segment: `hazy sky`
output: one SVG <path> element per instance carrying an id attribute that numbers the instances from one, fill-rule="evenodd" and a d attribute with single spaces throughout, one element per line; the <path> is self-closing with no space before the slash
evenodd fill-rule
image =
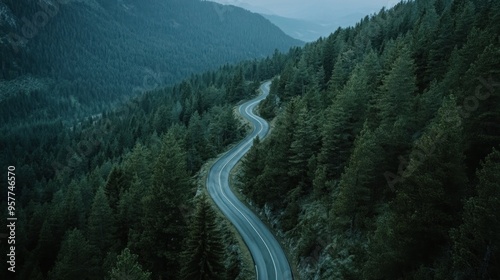
<path id="1" fill-rule="evenodd" d="M 278 15 L 287 17 L 317 20 L 334 20 L 333 17 L 340 17 L 349 16 L 355 14 L 365 15 L 377 12 L 384 6 L 392 7 L 399 0 L 212 0 L 212 1 L 225 4 L 230 4 L 243 7 L 252 11 L 262 13 L 272 13 Z"/>

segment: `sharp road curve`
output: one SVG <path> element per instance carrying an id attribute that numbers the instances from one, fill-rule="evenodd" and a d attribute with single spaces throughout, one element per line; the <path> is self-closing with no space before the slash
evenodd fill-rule
<path id="1" fill-rule="evenodd" d="M 288 280 L 292 279 L 292 274 L 290 266 L 286 256 L 280 245 L 274 236 L 265 224 L 232 193 L 229 186 L 229 176 L 230 172 L 238 162 L 248 151 L 251 147 L 255 137 L 258 136 L 262 139 L 266 136 L 269 130 L 269 126 L 266 121 L 253 113 L 255 108 L 269 93 L 270 82 L 266 82 L 261 85 L 261 89 L 262 93 L 257 97 L 241 105 L 238 109 L 240 114 L 246 119 L 251 122 L 253 126 L 253 130 L 251 134 L 217 160 L 210 169 L 207 179 L 207 188 L 209 193 L 224 215 L 229 219 L 239 232 L 249 249 L 255 264 L 256 274 L 258 280 Z"/>

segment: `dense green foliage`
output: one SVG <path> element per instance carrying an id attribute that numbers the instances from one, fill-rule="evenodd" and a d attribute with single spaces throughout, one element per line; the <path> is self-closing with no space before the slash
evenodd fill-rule
<path id="1" fill-rule="evenodd" d="M 59 117 L 66 121 L 72 118 L 98 113 L 112 103 L 124 101 L 130 96 L 170 85 L 193 74 L 214 69 L 228 63 L 235 63 L 245 59 L 264 58 L 276 50 L 283 51 L 303 43 L 288 36 L 261 16 L 233 6 L 225 6 L 211 2 L 195 0 L 149 0 L 145 2 L 136 0 L 113 1 L 109 0 L 87 1 L 75 1 L 1 0 L 0 7 L 2 18 L 0 22 L 0 100 L 0 123 L 22 123 L 26 118 L 37 119 L 53 119 Z"/>
<path id="2" fill-rule="evenodd" d="M 143 94 L 114 109 L 90 116 L 79 109 L 84 100 L 94 102 L 96 94 L 83 95 L 91 85 L 76 76 L 55 78 L 58 74 L 77 75 L 88 72 L 101 55 L 75 57 L 81 68 L 62 65 L 64 60 L 87 49 L 70 51 L 71 36 L 110 35 L 125 40 L 128 35 L 117 31 L 111 34 L 89 23 L 89 31 L 69 32 L 75 25 L 95 20 L 125 23 L 126 14 L 129 33 L 142 33 L 142 24 L 135 30 L 131 20 L 146 21 L 150 31 L 140 35 L 163 52 L 154 35 L 165 21 L 150 22 L 137 14 L 161 13 L 157 1 L 151 0 L 152 10 L 128 1 L 116 1 L 70 2 L 46 27 L 60 43 L 50 54 L 39 49 L 51 39 L 42 33 L 28 42 L 42 57 L 37 57 L 27 48 L 15 54 L 11 49 L 1 70 L 11 75 L 1 86 L 15 89 L 15 95 L 2 96 L 2 122 L 9 125 L 0 127 L 0 166 L 16 165 L 17 265 L 19 279 L 175 279 L 195 277 L 242 279 L 245 272 L 232 235 L 218 222 L 204 197 L 194 200 L 197 188 L 193 179 L 202 164 L 242 137 L 243 130 L 233 113 L 233 104 L 254 94 L 258 81 L 274 78 L 270 94 L 259 110 L 267 119 L 276 117 L 270 137 L 257 140 L 243 161 L 241 179 L 243 192 L 260 207 L 267 205 L 276 214 L 302 279 L 499 279 L 500 147 L 500 99 L 498 67 L 500 63 L 500 2 L 484 0 L 426 0 L 405 2 L 364 19 L 353 28 L 339 29 L 329 37 L 282 54 L 197 75 L 169 88 L 142 86 Z M 122 80 L 132 74 L 111 63 L 130 54 L 130 49 L 103 54 L 107 66 L 91 75 L 98 93 L 111 89 L 103 101 L 116 97 Z M 235 21 L 240 10 L 217 10 L 210 15 L 222 23 Z M 52 70 L 35 68 L 30 72 L 14 73 L 36 60 L 58 66 Z M 144 59 L 144 65 L 172 63 L 146 51 L 136 56 Z M 61 108 L 86 116 L 67 123 L 59 112 Z M 16 15 L 36 8 L 5 1 Z M 173 30 L 197 19 L 189 17 L 172 21 Z M 212 3 L 168 1 L 178 8 Z M 97 101 L 90 106 L 98 112 L 104 103 Z M 64 99 L 47 94 L 67 91 Z M 80 22 L 71 18 L 75 10 L 79 11 Z M 7 270 L 0 271 L 0 279 L 8 279 Z M 7 243 L 0 243 L 0 251 L 6 252 Z M 7 209 L 3 191 L 1 209 Z M 3 25 L 1 32 L 11 30 Z"/>
<path id="3" fill-rule="evenodd" d="M 284 68 L 285 55 L 276 52 L 273 56 L 259 62 L 244 62 L 234 66 L 225 66 L 216 71 L 194 76 L 172 87 L 147 92 L 114 110 L 109 110 L 70 126 L 63 125 L 59 120 L 26 122 L 18 127 L 1 127 L 1 166 L 16 165 L 16 212 L 18 216 L 16 248 L 17 256 L 16 263 L 18 279 L 112 279 L 124 274 L 147 278 L 151 271 L 151 279 L 181 279 L 182 257 L 191 253 L 185 251 L 185 240 L 194 230 L 189 224 L 194 206 L 193 200 L 197 187 L 193 178 L 207 159 L 214 157 L 243 136 L 245 130 L 233 113 L 236 98 L 247 99 L 255 94 L 257 84 L 253 82 L 271 78 Z M 207 238 L 208 243 L 223 242 L 224 250 L 221 260 L 226 279 L 242 279 L 250 273 L 243 266 L 237 243 L 226 227 L 219 227 L 220 236 Z M 1 270 L 0 278 L 8 280 L 7 270 Z M 0 249 L 6 251 L 7 243 L 0 243 Z M 2 208 L 7 206 L 2 192 Z M 238 88 L 238 95 L 232 95 Z"/>
<path id="4" fill-rule="evenodd" d="M 151 279 L 150 277 L 151 273 L 143 271 L 141 265 L 137 262 L 138 256 L 134 254 L 131 254 L 129 249 L 125 248 L 120 255 L 117 256 L 116 265 L 109 273 L 109 280 L 147 280 Z"/>
<path id="5" fill-rule="evenodd" d="M 211 207 L 206 197 L 202 196 L 199 200 L 195 215 L 190 224 L 189 235 L 186 240 L 186 245 L 184 251 L 183 261 L 181 273 L 183 279 L 187 280 L 192 279 L 211 280 L 224 279 L 228 279 L 224 264 L 225 250 L 223 236 L 216 219 L 216 213 Z"/>
<path id="6" fill-rule="evenodd" d="M 243 193 L 260 207 L 267 205 L 273 210 L 286 237 L 302 279 L 500 279 L 499 264 L 500 164 L 498 150 L 500 146 L 500 97 L 498 68 L 500 64 L 499 18 L 500 8 L 499 1 L 476 0 L 424 0 L 402 2 L 393 8 L 365 18 L 354 27 L 338 30 L 330 36 L 289 54 L 285 68 L 273 82 L 269 99 L 262 104 L 261 111 L 268 118 L 276 117 L 273 132 L 265 141 L 257 140 L 245 159 L 240 177 Z"/>

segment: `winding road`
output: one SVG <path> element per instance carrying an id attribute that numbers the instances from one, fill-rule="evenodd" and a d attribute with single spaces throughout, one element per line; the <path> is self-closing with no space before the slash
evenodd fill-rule
<path id="1" fill-rule="evenodd" d="M 269 93 L 270 82 L 264 82 L 260 88 L 262 93 L 257 97 L 241 105 L 238 110 L 241 115 L 253 124 L 253 131 L 247 137 L 217 160 L 210 169 L 207 179 L 207 188 L 209 193 L 224 215 L 231 221 L 238 231 L 249 249 L 255 265 L 257 280 L 289 280 L 293 279 L 291 269 L 285 253 L 274 236 L 265 224 L 233 194 L 229 186 L 229 176 L 230 172 L 242 157 L 246 154 L 253 144 L 253 139 L 258 135 L 261 139 L 266 136 L 269 130 L 269 126 L 266 121 L 253 113 L 253 111 L 260 101 L 266 98 Z"/>

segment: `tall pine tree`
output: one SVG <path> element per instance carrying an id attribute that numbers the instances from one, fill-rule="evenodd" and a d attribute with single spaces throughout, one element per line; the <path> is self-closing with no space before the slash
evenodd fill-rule
<path id="1" fill-rule="evenodd" d="M 225 265 L 224 267 L 225 251 L 224 241 L 222 237 L 222 233 L 218 226 L 216 219 L 216 213 L 212 208 L 204 195 L 198 201 L 197 209 L 190 225 L 189 236 L 187 237 L 185 249 L 183 253 L 183 265 L 181 274 L 182 279 L 189 280 L 193 279 L 208 280 L 212 280 L 227 279 Z"/>
<path id="2" fill-rule="evenodd" d="M 102 257 L 115 243 L 115 218 L 112 210 L 109 205 L 107 198 L 104 192 L 104 188 L 102 187 L 98 189 L 93 202 L 88 221 L 87 234 L 89 243 L 97 248 L 100 252 Z"/>
<path id="3" fill-rule="evenodd" d="M 96 256 L 97 253 L 96 248 L 89 244 L 89 243 L 78 229 L 75 229 L 68 232 L 62 244 L 61 249 L 58 254 L 57 261 L 53 269 L 49 274 L 49 279 L 60 280 L 74 279 L 77 280 L 90 280 L 103 277 L 99 272 L 100 269 L 98 265 L 99 260 Z"/>
<path id="4" fill-rule="evenodd" d="M 452 253 L 454 279 L 500 279 L 500 269 L 497 265 L 500 261 L 500 151 L 494 150 L 486 159 L 483 164 L 482 169 L 477 172 L 479 182 L 476 189 L 477 195 L 467 200 L 464 207 L 463 222 L 459 227 L 451 232 L 453 243 L 453 255 Z"/>
<path id="5" fill-rule="evenodd" d="M 151 279 L 151 273 L 143 270 L 141 265 L 138 262 L 138 255 L 132 254 L 128 248 L 125 248 L 120 255 L 117 256 L 115 267 L 109 272 L 108 280 L 147 280 Z"/>
<path id="6" fill-rule="evenodd" d="M 376 232 L 369 249 L 369 260 L 365 270 L 365 277 L 372 279 L 396 279 L 429 267 L 439 251 L 441 245 L 448 242 L 448 229 L 457 223 L 456 213 L 460 211 L 460 197 L 464 192 L 467 180 L 465 173 L 463 150 L 463 135 L 460 116 L 453 97 L 445 100 L 435 119 L 428 129 L 416 143 L 410 156 L 410 161 L 398 184 L 395 185 L 396 198 L 389 204 L 389 209 L 378 220 Z"/>
<path id="7" fill-rule="evenodd" d="M 381 153 L 373 134 L 365 124 L 365 127 L 355 142 L 355 147 L 339 183 L 338 192 L 334 197 L 332 213 L 335 223 L 337 229 L 349 229 L 351 233 L 360 228 L 366 228 L 365 221 L 369 214 L 373 214 L 371 198 L 372 187 L 374 187 L 375 173 L 378 159 Z"/>
<path id="8" fill-rule="evenodd" d="M 191 183 L 191 179 L 187 170 L 186 155 L 171 129 L 167 134 L 163 136 L 161 149 L 153 169 L 153 185 L 143 199 L 144 215 L 142 222 L 143 232 L 137 233 L 133 239 L 131 248 L 140 253 L 151 266 L 154 277 L 160 277 L 174 278 L 178 276 L 180 265 L 178 256 L 182 250 L 182 244 L 186 227 L 186 223 L 180 209 L 181 205 L 187 202 L 187 198 L 194 192 Z"/>

